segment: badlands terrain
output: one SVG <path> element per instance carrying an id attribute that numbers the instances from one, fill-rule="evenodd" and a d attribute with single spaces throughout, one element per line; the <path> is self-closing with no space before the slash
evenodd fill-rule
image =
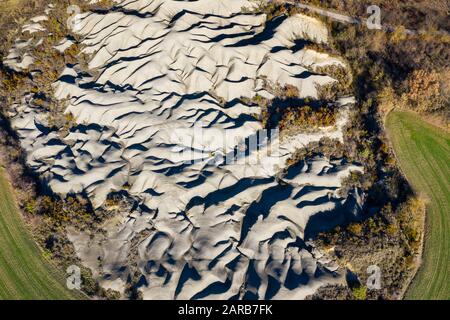
<path id="1" fill-rule="evenodd" d="M 72 16 L 71 30 L 81 38 L 82 52 L 89 57 L 87 67 L 69 63 L 53 85 L 56 98 L 65 104 L 64 113 L 73 117 L 73 124 L 67 134 L 51 128 L 45 110 L 32 102 L 35 98 L 31 92 L 8 109 L 12 128 L 17 132 L 29 166 L 56 195 L 85 195 L 95 209 L 104 208 L 111 194 L 118 194 L 131 204 L 103 223 L 105 232 L 100 234 L 68 227 L 67 235 L 83 265 L 89 268 L 102 287 L 123 293 L 130 277 L 136 278 L 136 289 L 144 299 L 219 299 L 242 298 L 271 299 L 303 299 L 324 285 L 345 282 L 342 270 L 309 241 L 310 234 L 331 228 L 358 214 L 365 197 L 359 189 L 341 192 L 342 181 L 353 172 L 363 172 L 362 166 L 342 158 L 330 158 L 320 155 L 308 157 L 292 165 L 290 161 L 298 150 L 325 137 L 340 142 L 354 102 L 353 96 L 338 97 L 333 105 L 338 109 L 337 121 L 333 126 L 283 133 L 265 128 L 261 121 L 263 110 L 254 100 L 276 98 L 273 87 L 296 87 L 299 99 L 312 102 L 320 100 L 320 89 L 338 81 L 322 70 L 348 67 L 340 57 L 311 49 L 328 43 L 328 31 L 325 25 L 313 18 L 300 14 L 279 17 L 266 23 L 266 14 L 250 12 L 255 3 L 243 0 L 209 0 L 187 1 L 163 0 L 118 0 L 113 10 L 84 12 Z M 33 62 L 33 56 L 25 52 L 39 41 L 38 36 L 32 40 L 17 40 L 3 63 L 13 70 L 26 70 Z M 46 33 L 42 23 L 51 17 L 53 7 L 49 4 L 44 15 L 35 17 L 22 28 L 23 33 Z M 72 45 L 72 39 L 66 38 L 54 48 L 62 53 Z"/>

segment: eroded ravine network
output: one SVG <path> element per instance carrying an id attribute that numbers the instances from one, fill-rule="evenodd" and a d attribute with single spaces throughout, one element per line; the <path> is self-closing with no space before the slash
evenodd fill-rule
<path id="1" fill-rule="evenodd" d="M 70 229 L 69 237 L 83 263 L 92 269 L 104 287 L 123 292 L 130 272 L 130 261 L 134 261 L 141 276 L 138 286 L 144 298 L 182 299 L 211 298 L 303 298 L 325 283 L 342 281 L 334 266 L 307 244 L 305 230 L 311 217 L 324 212 L 337 216 L 356 211 L 361 203 L 357 193 L 345 198 L 340 193 L 342 179 L 361 167 L 347 163 L 345 159 L 329 159 L 316 155 L 288 168 L 287 162 L 297 150 L 324 137 L 341 141 L 352 98 L 343 98 L 335 103 L 341 108 L 335 126 L 283 137 L 258 135 L 264 129 L 260 121 L 261 107 L 245 102 L 257 96 L 274 99 L 266 83 L 297 87 L 300 99 L 319 99 L 318 89 L 337 80 L 318 71 L 327 66 L 346 67 L 339 58 L 297 44 L 301 41 L 322 44 L 327 43 L 327 28 L 315 19 L 299 14 L 265 23 L 266 15 L 244 13 L 242 7 L 252 7 L 252 2 L 243 0 L 191 1 L 158 0 L 120 1 L 117 10 L 79 14 L 75 31 L 83 38 L 84 53 L 91 55 L 88 75 L 77 65 L 68 65 L 54 85 L 57 98 L 70 101 L 65 112 L 74 115 L 76 123 L 65 138 L 50 129 L 41 109 L 25 102 L 11 106 L 12 122 L 28 155 L 28 164 L 47 181 L 51 189 L 60 195 L 86 193 L 95 207 L 101 207 L 111 192 L 125 191 L 138 205 L 134 211 L 124 213 L 119 222 L 110 226 L 106 234 L 93 236 Z M 257 148 L 248 152 L 239 152 L 243 141 L 257 135 Z M 23 61 L 10 59 L 9 63 L 22 68 Z"/>

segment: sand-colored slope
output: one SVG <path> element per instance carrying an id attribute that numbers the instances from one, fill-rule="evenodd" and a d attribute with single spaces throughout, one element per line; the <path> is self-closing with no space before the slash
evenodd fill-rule
<path id="1" fill-rule="evenodd" d="M 85 47 L 84 52 L 90 54 L 89 70 L 81 70 L 80 65 L 68 65 L 55 85 L 57 98 L 70 100 L 66 110 L 74 115 L 76 122 L 66 137 L 48 129 L 45 111 L 33 104 L 32 97 L 24 97 L 30 102 L 11 106 L 12 122 L 28 155 L 28 164 L 45 179 L 56 194 L 86 193 L 96 208 L 102 206 L 109 192 L 126 191 L 128 198 L 135 203 L 134 210 L 116 218 L 105 234 L 91 235 L 70 230 L 69 237 L 81 259 L 101 280 L 102 286 L 123 292 L 130 274 L 139 276 L 139 288 L 145 299 L 256 298 L 303 298 L 325 283 L 341 281 L 342 277 L 334 273 L 335 266 L 318 258 L 304 238 L 310 217 L 327 211 L 338 220 L 357 213 L 362 199 L 356 189 L 349 196 L 340 194 L 341 179 L 360 167 L 340 159 L 313 157 L 292 168 L 287 168 L 287 161 L 299 148 L 325 137 L 343 141 L 343 130 L 354 99 L 346 97 L 335 102 L 340 111 L 336 126 L 296 134 L 283 140 L 277 135 L 258 139 L 258 149 L 250 149 L 250 141 L 264 130 L 258 116 L 262 113 L 261 106 L 244 102 L 258 95 L 272 99 L 273 94 L 266 83 L 296 86 L 302 98 L 317 100 L 319 87 L 338 81 L 320 71 L 325 66 L 345 66 L 339 58 L 304 47 L 308 42 L 325 43 L 328 38 L 327 28 L 317 20 L 300 14 L 267 22 L 265 15 L 243 13 L 241 8 L 252 3 L 244 0 L 190 1 L 158 0 L 120 1 L 115 11 L 81 13 L 77 30 Z M 17 64 L 21 59 L 11 59 L 10 63 Z"/>
<path id="2" fill-rule="evenodd" d="M 62 275 L 58 270 L 42 257 L 42 254 L 24 226 L 20 216 L 10 189 L 10 185 L 4 176 L 4 171 L 0 167 L 0 299 L 76 299 L 82 298 L 81 294 L 71 292 L 63 286 L 65 282 Z"/>
<path id="3" fill-rule="evenodd" d="M 406 299 L 450 299 L 450 135 L 443 131 L 421 120 L 418 116 L 407 112 L 393 111 L 388 116 L 386 124 L 389 135 L 402 168 L 415 191 L 424 196 L 428 199 L 426 225 L 426 233 L 422 264 L 406 295 Z"/>

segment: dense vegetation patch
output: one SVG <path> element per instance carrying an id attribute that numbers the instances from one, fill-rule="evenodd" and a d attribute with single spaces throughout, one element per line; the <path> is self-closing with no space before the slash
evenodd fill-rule
<path id="1" fill-rule="evenodd" d="M 345 227 L 338 227 L 331 232 L 320 234 L 316 242 L 342 265 L 347 267 L 347 277 L 348 287 L 345 291 L 343 288 L 334 293 L 334 298 L 371 299 L 395 299 L 401 297 L 405 288 L 413 276 L 419 253 L 422 235 L 422 227 L 425 207 L 423 201 L 416 198 L 411 197 L 394 211 L 390 205 L 386 205 L 379 213 L 368 219 L 361 222 L 354 222 Z M 381 290 L 372 290 L 367 288 L 367 281 L 370 274 L 367 270 L 372 265 L 378 266 L 381 271 Z M 333 298 L 333 294 L 329 292 L 327 287 L 316 293 L 315 298 Z"/>

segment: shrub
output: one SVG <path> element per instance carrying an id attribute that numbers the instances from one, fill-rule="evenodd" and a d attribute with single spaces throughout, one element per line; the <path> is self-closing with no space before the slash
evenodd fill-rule
<path id="1" fill-rule="evenodd" d="M 292 85 L 287 84 L 284 88 L 284 94 L 283 98 L 291 99 L 294 98 L 298 98 L 300 94 L 298 88 Z"/>
<path id="2" fill-rule="evenodd" d="M 387 234 L 391 235 L 389 236 L 393 236 L 397 234 L 398 234 L 399 230 L 398 225 L 396 223 L 392 223 L 388 225 L 386 229 Z"/>
<path id="3" fill-rule="evenodd" d="M 352 223 L 354 224 L 350 224 L 347 228 L 348 231 L 357 236 L 360 236 L 362 233 L 363 228 L 361 224 L 357 223 Z"/>
<path id="4" fill-rule="evenodd" d="M 337 98 L 343 96 L 349 95 L 353 93 L 353 89 L 352 86 L 353 82 L 353 78 L 349 69 L 340 65 L 327 65 L 327 66 L 316 68 L 315 72 L 321 74 L 327 75 L 331 77 L 337 81 L 324 86 L 318 86 L 317 90 L 318 90 L 319 99 L 324 100 L 333 101 Z"/>
<path id="5" fill-rule="evenodd" d="M 441 81 L 446 78 L 437 71 L 414 70 L 408 78 L 407 81 L 407 91 L 402 95 L 403 104 L 406 108 L 410 108 L 416 111 L 424 113 L 434 113 L 448 107 L 450 92 L 448 89 L 448 83 L 445 81 Z M 446 72 L 450 72 L 449 68 Z"/>
<path id="6" fill-rule="evenodd" d="M 352 289 L 352 291 L 353 295 L 356 300 L 366 300 L 367 296 L 367 287 L 363 286 L 359 286 Z"/>
<path id="7" fill-rule="evenodd" d="M 36 200 L 34 199 L 30 199 L 29 202 L 28 200 L 24 206 L 24 209 L 26 213 L 30 214 L 34 214 L 36 210 Z"/>
<path id="8" fill-rule="evenodd" d="M 104 290 L 103 291 L 103 296 L 108 300 L 118 300 L 122 297 L 121 296 L 120 292 L 113 290 L 109 288 L 110 289 Z"/>
<path id="9" fill-rule="evenodd" d="M 285 109 L 282 115 L 280 123 L 280 131 L 293 128 L 306 130 L 307 129 L 323 127 L 327 127 L 335 125 L 337 117 L 336 111 L 332 108 L 326 107 L 322 107 L 314 109 L 308 105 L 300 107 L 289 107 Z"/>

